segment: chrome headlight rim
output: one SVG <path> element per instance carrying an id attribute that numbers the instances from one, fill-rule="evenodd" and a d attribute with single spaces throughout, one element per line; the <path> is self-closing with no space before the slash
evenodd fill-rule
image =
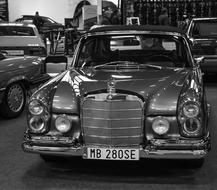
<path id="1" fill-rule="evenodd" d="M 68 115 L 60 115 L 56 117 L 55 122 L 55 129 L 60 132 L 63 133 L 67 133 L 71 130 L 72 126 L 71 120 L 66 116 Z M 64 123 L 61 124 L 61 120 L 68 123 L 65 123 L 67 125 L 65 126 L 61 125 L 64 124 Z M 61 126 L 62 127 L 67 127 L 63 129 L 63 128 L 61 130 Z M 57 123 L 60 122 L 59 124 Z"/>
<path id="2" fill-rule="evenodd" d="M 190 101 L 186 101 L 188 102 L 184 102 L 182 106 L 182 113 L 184 117 L 189 118 L 195 118 L 199 116 L 200 112 L 200 105 L 196 102 Z M 188 111 L 187 107 L 186 109 L 187 105 L 189 108 L 190 106 L 196 110 L 196 112 L 191 114 L 187 113 Z"/>
<path id="3" fill-rule="evenodd" d="M 168 134 L 170 127 L 170 123 L 167 118 L 162 116 L 157 116 L 159 117 L 154 118 L 152 122 L 152 130 L 153 130 L 155 134 L 160 135 L 160 136 Z M 163 131 L 161 131 L 163 126 L 160 126 L 159 128 L 160 121 L 162 125 L 162 121 L 165 125 L 165 129 L 164 127 Z M 156 127 L 158 127 L 158 131 L 157 129 Z"/>
<path id="4" fill-rule="evenodd" d="M 195 137 L 199 135 L 200 135 L 201 131 L 202 128 L 200 127 L 202 127 L 200 119 L 196 118 L 187 118 L 183 123 L 183 131 L 185 135 L 190 136 L 195 136 Z M 192 131 L 188 130 L 187 127 L 187 121 L 190 121 L 188 120 L 193 120 L 193 123 L 194 121 L 197 125 L 197 126 L 196 130 Z"/>
<path id="5" fill-rule="evenodd" d="M 44 105 L 40 100 L 36 99 L 32 99 L 28 104 L 28 109 L 29 113 L 35 116 L 38 116 L 42 114 L 45 110 L 45 106 Z M 34 112 L 33 107 L 36 106 L 34 107 L 38 106 L 39 108 L 38 107 L 39 111 L 38 112 Z M 31 105 L 32 104 L 34 105 Z"/>
<path id="6" fill-rule="evenodd" d="M 28 123 L 29 129 L 30 129 L 32 133 L 42 133 L 46 131 L 46 122 L 44 118 L 44 117 L 36 115 L 32 116 L 30 119 L 29 117 Z M 37 129 L 33 127 L 33 120 L 37 121 L 37 119 L 40 119 L 42 122 L 42 126 L 41 126 Z"/>

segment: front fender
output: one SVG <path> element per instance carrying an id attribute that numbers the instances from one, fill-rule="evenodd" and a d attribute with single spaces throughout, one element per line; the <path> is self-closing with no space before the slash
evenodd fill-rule
<path id="1" fill-rule="evenodd" d="M 25 76 L 23 76 L 19 75 L 21 76 L 16 76 L 12 78 L 8 81 L 7 80 L 6 87 L 13 83 L 21 81 L 25 81 L 25 82 L 29 83 L 28 77 L 27 79 Z"/>

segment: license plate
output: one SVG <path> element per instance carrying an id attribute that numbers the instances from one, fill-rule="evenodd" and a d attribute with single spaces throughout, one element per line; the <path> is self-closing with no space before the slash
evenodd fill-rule
<path id="1" fill-rule="evenodd" d="M 111 160 L 139 160 L 139 149 L 134 149 L 116 148 L 92 148 L 88 147 L 87 150 L 87 159 L 94 159 Z"/>

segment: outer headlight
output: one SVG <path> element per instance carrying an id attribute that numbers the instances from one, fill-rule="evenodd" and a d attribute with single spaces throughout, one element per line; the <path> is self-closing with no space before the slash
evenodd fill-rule
<path id="1" fill-rule="evenodd" d="M 183 110 L 182 108 L 184 116 L 188 117 L 189 118 L 194 118 L 198 116 L 200 109 L 198 105 L 193 102 L 188 102 L 183 105 Z"/>
<path id="2" fill-rule="evenodd" d="M 29 104 L 28 108 L 30 113 L 33 115 L 39 115 L 43 113 L 44 109 L 44 107 L 40 101 L 36 100 L 32 100 Z"/>
<path id="3" fill-rule="evenodd" d="M 186 120 L 184 124 L 184 130 L 187 134 L 188 135 L 194 135 L 196 136 L 201 129 L 201 124 L 199 120 L 195 118 L 190 118 Z"/>
<path id="4" fill-rule="evenodd" d="M 167 133 L 169 130 L 169 122 L 166 118 L 162 117 L 158 117 L 155 119 L 154 120 L 152 124 L 152 128 L 155 133 L 159 135 L 163 135 Z"/>
<path id="5" fill-rule="evenodd" d="M 43 117 L 37 116 L 33 116 L 29 121 L 29 127 L 33 132 L 38 133 L 43 132 L 45 129 L 45 119 L 44 121 Z"/>
<path id="6" fill-rule="evenodd" d="M 71 128 L 71 123 L 69 119 L 65 116 L 58 116 L 55 121 L 55 126 L 58 131 L 62 133 L 64 133 L 68 132 Z"/>

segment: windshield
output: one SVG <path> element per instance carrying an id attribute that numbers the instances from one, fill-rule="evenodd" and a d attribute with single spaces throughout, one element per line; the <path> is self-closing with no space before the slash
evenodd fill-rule
<path id="1" fill-rule="evenodd" d="M 217 38 L 217 20 L 204 20 L 200 21 L 195 21 L 194 28 L 193 26 L 192 32 L 192 36 L 196 38 L 201 37 L 209 37 L 216 36 Z"/>
<path id="2" fill-rule="evenodd" d="M 104 64 L 112 66 L 116 63 L 120 65 L 120 64 L 131 63 L 131 65 L 134 63 L 138 65 L 142 64 L 153 65 L 165 67 L 184 67 L 188 61 L 187 50 L 186 50 L 183 38 L 175 36 L 149 35 L 105 35 L 101 36 L 94 36 L 83 39 L 80 48 L 78 57 L 76 62 L 74 66 L 79 67 L 99 66 Z M 112 63 L 110 64 L 105 64 L 107 63 Z"/>
<path id="3" fill-rule="evenodd" d="M 29 27 L 13 26 L 0 26 L 0 36 L 35 36 L 33 29 L 34 28 Z"/>

